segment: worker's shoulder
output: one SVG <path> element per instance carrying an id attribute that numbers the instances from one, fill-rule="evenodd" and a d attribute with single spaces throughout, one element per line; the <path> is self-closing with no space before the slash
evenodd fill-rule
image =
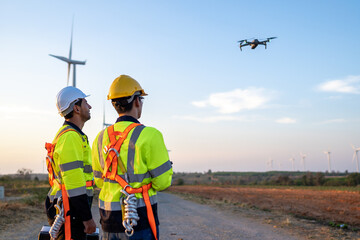
<path id="1" fill-rule="evenodd" d="M 144 126 L 144 127 L 141 134 L 144 135 L 151 137 L 156 136 L 162 136 L 162 134 L 159 130 L 154 127 L 148 126 Z"/>
<path id="2" fill-rule="evenodd" d="M 62 140 L 63 141 L 68 139 L 75 140 L 81 140 L 83 139 L 82 134 L 77 131 L 76 129 L 66 126 L 60 129 L 57 135 L 58 141 Z"/>

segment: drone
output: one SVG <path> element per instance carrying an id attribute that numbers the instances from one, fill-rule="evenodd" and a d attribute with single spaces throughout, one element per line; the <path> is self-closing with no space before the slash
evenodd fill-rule
<path id="1" fill-rule="evenodd" d="M 270 37 L 265 40 L 259 41 L 258 39 L 254 39 L 254 40 L 250 42 L 248 41 L 253 39 L 246 39 L 238 41 L 239 43 L 239 47 L 242 52 L 242 47 L 251 45 L 251 49 L 255 49 L 258 45 L 264 45 L 266 50 L 267 46 L 267 42 L 269 42 L 273 39 L 278 38 L 276 37 Z"/>

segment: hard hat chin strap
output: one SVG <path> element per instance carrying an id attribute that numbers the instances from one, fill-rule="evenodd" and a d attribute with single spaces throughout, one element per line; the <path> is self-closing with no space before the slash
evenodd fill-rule
<path id="1" fill-rule="evenodd" d="M 71 112 L 72 112 L 75 105 L 75 104 L 79 102 L 81 98 L 79 98 L 70 103 L 69 107 L 65 110 L 63 112 L 62 111 L 60 115 L 63 117 L 70 113 Z"/>
<path id="2" fill-rule="evenodd" d="M 135 96 L 139 96 L 142 94 L 140 92 L 136 92 L 128 99 L 126 99 L 128 104 L 129 103 L 130 103 L 134 100 Z"/>

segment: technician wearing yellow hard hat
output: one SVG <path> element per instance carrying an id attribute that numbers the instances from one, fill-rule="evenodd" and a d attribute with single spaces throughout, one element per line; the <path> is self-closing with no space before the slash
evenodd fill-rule
<path id="1" fill-rule="evenodd" d="M 91 151 L 87 136 L 81 131 L 84 125 L 90 118 L 90 111 L 91 107 L 85 98 L 88 97 L 82 91 L 74 87 L 69 86 L 62 89 L 57 96 L 57 107 L 61 116 L 65 118 L 65 122 L 57 133 L 53 142 L 45 144 L 48 151 L 47 166 L 49 173 L 49 180 L 51 188 L 46 200 L 46 209 L 50 225 L 52 225 L 57 215 L 55 205 L 62 201 L 65 212 L 64 216 L 65 222 L 61 228 L 56 239 L 73 239 L 77 240 L 86 239 L 86 233 L 92 233 L 97 229 L 91 213 L 91 205 L 93 194 L 93 172 L 91 162 Z"/>
<path id="2" fill-rule="evenodd" d="M 99 205 L 103 235 L 102 240 L 133 239 L 140 239 L 145 240 L 158 239 L 159 235 L 158 227 L 159 223 L 157 211 L 157 192 L 168 188 L 171 184 L 173 170 L 161 132 L 152 127 L 146 127 L 137 121 L 141 116 L 144 98 L 147 94 L 136 80 L 126 75 L 121 75 L 113 81 L 109 91 L 108 97 L 119 116 L 115 124 L 101 131 L 93 142 L 92 157 L 95 181 L 96 185 L 101 189 L 99 196 Z"/>

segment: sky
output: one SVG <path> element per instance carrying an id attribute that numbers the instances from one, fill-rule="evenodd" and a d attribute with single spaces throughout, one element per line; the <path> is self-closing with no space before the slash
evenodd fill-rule
<path id="1" fill-rule="evenodd" d="M 51 142 L 63 122 L 56 108 L 56 94 L 67 85 L 67 64 L 48 55 L 52 54 L 68 57 L 70 44 L 72 22 L 74 17 L 72 59 L 87 61 L 85 66 L 77 66 L 77 87 L 91 96 L 87 98 L 91 107 L 91 120 L 86 123 L 83 129 L 92 143 L 103 124 L 103 112 L 107 123 L 114 123 L 117 116 L 106 96 L 113 80 L 121 74 L 127 74 L 136 79 L 149 95 L 145 99 L 140 122 L 158 129 L 162 132 L 175 172 L 236 171 L 344 171 L 357 172 L 356 161 L 352 161 L 354 152 L 351 146 L 360 147 L 360 44 L 360 2 L 356 0 L 287 1 L 283 0 L 263 1 L 202 0 L 106 1 L 38 1 L 2 0 L 0 6 L 0 174 L 14 173 L 21 168 L 27 168 L 36 173 L 45 173 L 45 142 Z M 277 37 L 266 46 L 259 46 L 254 50 L 247 46 L 239 50 L 238 40 L 256 38 L 261 40 L 269 37 Z M 330 166 L 324 150 L 330 152 Z M 303 162 L 300 153 L 307 154 Z"/>

